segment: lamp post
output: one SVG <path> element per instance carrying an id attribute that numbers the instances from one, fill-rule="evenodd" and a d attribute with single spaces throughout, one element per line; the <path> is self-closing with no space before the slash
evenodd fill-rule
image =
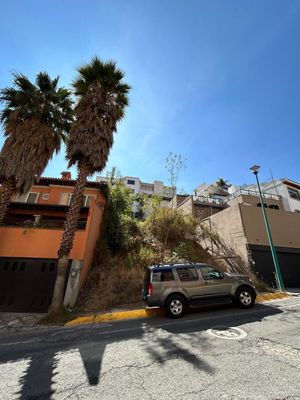
<path id="1" fill-rule="evenodd" d="M 275 271 L 277 277 L 277 281 L 279 290 L 283 290 L 284 286 L 281 273 L 279 264 L 275 248 L 273 242 L 269 224 L 264 204 L 264 201 L 260 186 L 260 184 L 258 178 L 258 174 L 260 167 L 261 166 L 255 165 L 250 168 L 250 169 L 254 174 L 256 178 L 259 193 L 264 221 L 268 239 L 272 255 Z"/>

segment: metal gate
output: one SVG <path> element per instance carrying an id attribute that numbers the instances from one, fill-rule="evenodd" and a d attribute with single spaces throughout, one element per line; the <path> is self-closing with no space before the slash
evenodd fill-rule
<path id="1" fill-rule="evenodd" d="M 0 311 L 29 312 L 46 312 L 51 302 L 53 293 L 57 270 L 57 259 L 41 259 L 19 258 L 6 258 L 0 257 Z"/>
<path id="2" fill-rule="evenodd" d="M 284 286 L 290 288 L 300 288 L 300 249 L 284 248 L 276 248 L 277 255 L 283 280 Z M 274 272 L 275 270 L 270 248 L 266 246 L 249 245 L 253 258 L 255 262 L 255 270 L 259 278 L 263 279 L 266 282 L 275 286 L 276 286 L 276 282 Z"/>

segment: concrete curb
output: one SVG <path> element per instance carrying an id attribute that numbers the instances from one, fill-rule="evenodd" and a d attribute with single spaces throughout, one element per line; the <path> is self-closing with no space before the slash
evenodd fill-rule
<path id="1" fill-rule="evenodd" d="M 110 313 L 96 314 L 85 316 L 78 317 L 66 323 L 65 326 L 71 327 L 74 326 L 86 324 L 90 324 L 106 322 L 116 320 L 121 320 L 134 319 L 154 317 L 160 316 L 164 314 L 163 310 L 159 308 L 154 308 L 150 309 L 144 308 L 146 309 L 137 309 L 133 310 L 112 312 Z M 277 293 L 266 293 L 258 295 L 256 299 L 256 303 L 262 303 L 267 301 L 286 298 L 290 298 L 291 296 L 284 292 L 279 292 Z"/>

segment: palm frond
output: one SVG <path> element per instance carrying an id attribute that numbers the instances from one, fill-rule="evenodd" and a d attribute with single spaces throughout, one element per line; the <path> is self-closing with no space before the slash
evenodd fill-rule
<path id="1" fill-rule="evenodd" d="M 0 120 L 4 127 L 4 132 L 6 139 L 0 154 L 0 180 L 13 178 L 16 183 L 17 190 L 22 191 L 29 188 L 29 185 L 33 183 L 35 177 L 41 174 L 54 153 L 59 151 L 62 141 L 66 141 L 72 123 L 74 119 L 73 100 L 72 102 L 70 91 L 62 87 L 58 87 L 58 77 L 53 79 L 45 72 L 39 72 L 34 85 L 25 75 L 14 73 L 13 78 L 13 87 L 4 88 L 0 92 L 0 101 L 5 105 L 0 112 Z"/>

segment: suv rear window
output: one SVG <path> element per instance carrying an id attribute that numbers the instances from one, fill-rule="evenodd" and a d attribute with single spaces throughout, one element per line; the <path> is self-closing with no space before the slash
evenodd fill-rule
<path id="1" fill-rule="evenodd" d="M 198 274 L 195 267 L 180 267 L 176 269 L 176 270 L 181 281 L 192 281 L 199 280 Z"/>
<path id="2" fill-rule="evenodd" d="M 175 278 L 172 269 L 161 269 L 157 270 L 154 270 L 153 273 L 152 278 L 152 282 L 156 282 L 171 281 L 175 280 Z"/>

